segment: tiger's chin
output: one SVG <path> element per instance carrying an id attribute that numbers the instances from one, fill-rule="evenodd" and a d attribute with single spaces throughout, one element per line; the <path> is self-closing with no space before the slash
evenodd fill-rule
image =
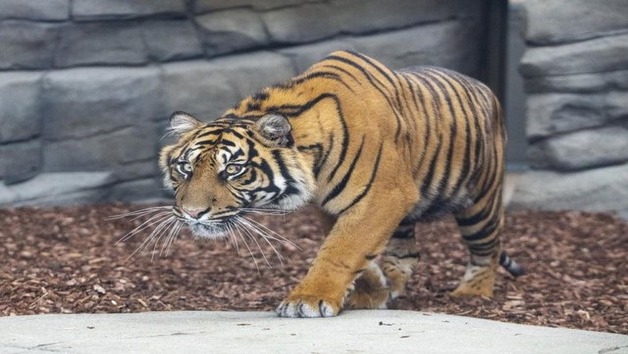
<path id="1" fill-rule="evenodd" d="M 228 233 L 225 227 L 222 227 L 218 225 L 210 225 L 199 223 L 188 223 L 188 227 L 192 233 L 196 237 L 210 239 L 219 239 L 227 237 Z"/>

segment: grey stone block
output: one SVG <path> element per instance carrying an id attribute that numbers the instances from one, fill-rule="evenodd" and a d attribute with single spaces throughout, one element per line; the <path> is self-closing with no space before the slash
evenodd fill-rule
<path id="1" fill-rule="evenodd" d="M 359 51 L 372 56 L 389 66 L 396 69 L 421 65 L 432 65 L 446 67 L 473 76 L 477 76 L 482 56 L 477 46 L 481 41 L 482 26 L 474 21 L 447 21 L 430 25 L 413 27 L 408 29 L 396 31 L 365 37 L 357 37 L 351 40 L 355 44 L 355 48 Z"/>
<path id="2" fill-rule="evenodd" d="M 579 170 L 624 163 L 628 161 L 628 129 L 621 126 L 610 126 L 597 129 L 577 131 L 569 134 L 552 137 L 530 145 L 528 149 L 529 162 L 533 168 L 566 171 Z"/>
<path id="3" fill-rule="evenodd" d="M 385 30 L 396 29 L 418 24 L 445 20 L 458 17 L 466 18 L 479 16 L 482 1 L 450 1 L 444 2 L 435 0 L 425 1 L 403 0 L 392 2 L 376 0 L 336 0 L 328 2 L 305 3 L 299 6 L 291 6 L 262 13 L 272 41 L 282 43 L 305 43 L 335 36 L 344 33 L 357 34 L 372 33 Z"/>
<path id="4" fill-rule="evenodd" d="M 620 32 L 625 32 L 628 28 L 628 3 L 624 0 L 607 0 L 601 1 L 579 0 L 526 0 L 523 4 L 527 13 L 527 23 L 526 40 L 532 43 L 544 45 L 555 43 L 572 42 Z"/>
<path id="5" fill-rule="evenodd" d="M 111 65 L 115 64 L 124 65 L 133 65 L 144 64 L 148 62 L 148 51 L 142 38 L 142 31 L 136 22 L 99 22 L 94 23 L 70 24 L 62 28 L 59 46 L 55 60 L 55 65 L 59 67 L 68 67 L 80 65 L 98 65 L 102 64 Z"/>
<path id="6" fill-rule="evenodd" d="M 172 63 L 163 65 L 162 88 L 164 111 L 164 121 L 173 111 L 184 111 L 194 115 L 200 119 L 207 121 L 215 119 L 235 104 L 237 96 L 227 77 L 219 68 L 211 62 L 203 60 L 196 60 L 183 63 Z"/>
<path id="7" fill-rule="evenodd" d="M 593 73 L 624 70 L 628 70 L 628 60 L 624 59 L 628 56 L 628 34 L 620 34 L 622 35 L 607 36 L 574 43 L 555 46 L 528 48 L 521 60 L 520 72 L 526 77 L 535 77 L 539 76 Z"/>
<path id="8" fill-rule="evenodd" d="M 528 171 L 517 179 L 517 185 L 510 206 L 513 210 L 527 208 L 545 210 L 575 210 L 598 211 L 616 211 L 624 217 L 628 219 L 628 182 L 628 164 L 578 172 L 566 173 L 547 171 Z"/>
<path id="9" fill-rule="evenodd" d="M 141 26 L 144 40 L 148 49 L 150 57 L 158 61 L 167 61 L 185 59 L 202 56 L 204 54 L 202 45 L 191 22 L 186 20 L 154 20 L 145 22 Z"/>
<path id="10" fill-rule="evenodd" d="M 201 30 L 202 39 L 206 49 L 206 53 L 211 56 L 239 51 L 245 49 L 257 48 L 268 44 L 268 37 L 262 21 L 258 13 L 249 9 L 239 9 L 234 11 L 211 13 L 197 17 L 196 20 Z"/>
<path id="11" fill-rule="evenodd" d="M 42 160 L 41 144 L 39 139 L 0 145 L 0 180 L 2 180 L 7 184 L 17 183 L 32 178 L 41 170 Z"/>
<path id="12" fill-rule="evenodd" d="M 139 126 L 133 126 L 123 129 L 78 139 L 70 139 L 46 142 L 43 149 L 44 167 L 44 172 L 85 171 L 114 170 L 119 166 L 135 161 L 140 161 L 152 158 L 156 159 L 156 149 L 157 133 Z"/>
<path id="13" fill-rule="evenodd" d="M 43 98 L 46 115 L 44 122 L 44 137 L 49 140 L 57 140 L 69 138 L 78 138 L 118 130 L 125 127 L 158 118 L 164 114 L 160 98 L 160 70 L 154 67 L 134 68 L 82 68 L 52 71 L 43 77 Z"/>
<path id="14" fill-rule="evenodd" d="M 331 0 L 331 14 L 335 19 L 334 23 L 344 32 L 355 34 L 373 33 L 419 25 L 457 19 L 482 18 L 481 9 L 484 1 L 478 0 L 451 0 L 447 1 L 433 0 L 397 0 L 393 2 L 377 0 Z"/>
<path id="15" fill-rule="evenodd" d="M 115 184 L 108 195 L 107 199 L 110 201 L 119 201 L 126 202 L 157 199 L 162 197 L 162 186 L 158 178 L 146 178 L 148 179 L 143 179 L 119 183 Z"/>
<path id="16" fill-rule="evenodd" d="M 530 78 L 525 81 L 525 90 L 529 93 L 558 92 L 563 93 L 590 93 L 617 90 L 628 90 L 628 69 L 621 71 L 614 71 L 601 73 L 568 75 L 550 76 L 546 76 Z"/>
<path id="17" fill-rule="evenodd" d="M 44 1 L 38 0 L 0 0 L 0 19 L 25 19 L 32 20 L 59 21 L 68 20 L 70 11 L 70 0 L 48 0 Z"/>
<path id="18" fill-rule="evenodd" d="M 343 30 L 343 26 L 337 19 L 338 14 L 333 12 L 333 9 L 329 3 L 305 3 L 300 6 L 283 8 L 279 10 L 275 11 L 266 12 L 262 14 L 265 25 L 272 41 L 278 43 L 305 43 L 331 37 Z"/>
<path id="19" fill-rule="evenodd" d="M 433 65 L 447 67 L 471 75 L 477 75 L 481 56 L 477 44 L 481 39 L 482 26 L 474 21 L 447 21 L 434 24 L 417 26 L 406 29 L 390 31 L 380 34 L 357 36 L 346 36 L 313 44 L 287 48 L 278 51 L 289 58 L 298 72 L 302 72 L 315 62 L 322 59 L 333 51 L 340 50 L 353 50 L 361 52 L 374 58 L 395 69 L 399 69 L 419 65 Z"/>
<path id="20" fill-rule="evenodd" d="M 45 69 L 51 67 L 53 62 L 53 55 L 55 51 L 56 39 L 59 25 L 55 24 L 49 24 L 25 21 L 9 20 L 4 21 L 0 21 L 0 49 L 0 70 L 5 69 Z"/>
<path id="21" fill-rule="evenodd" d="M 40 91 L 40 80 L 43 74 L 39 72 L 5 72 L 0 74 L 0 143 L 24 140 L 40 135 L 41 131 L 41 110 L 39 97 Z"/>
<path id="22" fill-rule="evenodd" d="M 252 95 L 267 86 L 285 82 L 288 79 L 296 75 L 289 59 L 279 54 L 268 52 L 257 52 L 251 54 L 232 56 L 228 58 L 219 58 L 213 61 L 213 62 L 223 73 L 229 80 L 230 85 L 234 88 L 237 99 L 229 104 L 229 108 L 233 106 L 245 97 Z"/>
<path id="23" fill-rule="evenodd" d="M 264 52 L 220 58 L 210 61 L 194 61 L 182 63 L 163 64 L 163 102 L 168 113 L 179 110 L 186 111 L 204 120 L 212 120 L 222 115 L 224 111 L 232 107 L 243 98 L 266 86 L 283 81 L 295 74 L 289 59 L 281 55 Z"/>
<path id="24" fill-rule="evenodd" d="M 158 149 L 153 149 L 153 154 L 147 159 L 134 161 L 116 166 L 115 173 L 117 180 L 122 181 L 127 181 L 150 178 L 160 178 L 161 172 L 158 166 Z M 164 130 L 156 130 L 156 133 L 150 132 L 154 136 L 163 134 Z"/>
<path id="25" fill-rule="evenodd" d="M 38 205 L 42 206 L 76 204 L 92 203 L 105 200 L 108 193 L 108 188 L 114 181 L 111 172 L 75 172 L 73 173 L 44 173 L 26 182 L 14 185 L 0 190 L 0 205 L 22 206 L 23 205 Z"/>
<path id="26" fill-rule="evenodd" d="M 12 203 L 16 201 L 18 197 L 16 193 L 11 190 L 11 188 L 7 187 L 5 184 L 0 181 L 0 206 L 7 206 L 12 205 Z"/>
<path id="27" fill-rule="evenodd" d="M 268 10 L 270 9 L 301 5 L 305 1 L 301 0 L 232 0 L 228 1 L 214 0 L 194 0 L 194 13 L 203 13 L 227 9 L 244 8 L 252 8 L 258 10 Z M 313 2 L 312 0 L 307 2 Z"/>
<path id="28" fill-rule="evenodd" d="M 109 19 L 134 18 L 144 16 L 163 15 L 174 15 L 181 16 L 185 14 L 186 8 L 186 0 L 135 0 L 131 1 L 125 0 L 109 0 L 105 1 L 99 0 L 73 0 L 72 5 L 72 15 L 74 19 L 80 20 Z"/>
<path id="29" fill-rule="evenodd" d="M 628 91 L 612 91 L 607 93 L 585 94 L 566 94 L 552 93 L 529 95 L 527 109 L 527 135 L 530 140 L 542 138 L 555 134 L 568 132 L 586 128 L 597 127 L 616 120 L 625 119 L 628 115 Z"/>
<path id="30" fill-rule="evenodd" d="M 314 63 L 322 59 L 332 52 L 340 50 L 356 50 L 356 46 L 355 42 L 351 40 L 351 37 L 342 37 L 335 39 L 329 40 L 307 45 L 293 46 L 278 51 L 280 53 L 290 59 L 297 73 L 301 73 L 311 66 Z"/>

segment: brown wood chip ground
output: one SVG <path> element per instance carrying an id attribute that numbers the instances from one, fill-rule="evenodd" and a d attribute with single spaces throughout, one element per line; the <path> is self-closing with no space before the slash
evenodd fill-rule
<path id="1" fill-rule="evenodd" d="M 151 245 L 131 257 L 149 232 L 140 233 L 127 241 L 115 243 L 125 234 L 143 221 L 129 218 L 112 220 L 106 218 L 142 207 L 125 205 L 102 205 L 73 207 L 0 209 L 0 316 L 52 313 L 87 313 L 186 310 L 272 310 L 306 272 L 323 238 L 310 209 L 288 215 L 256 217 L 260 222 L 294 242 L 297 247 L 273 243 L 284 260 L 279 260 L 269 245 L 258 239 L 261 251 L 253 241 L 248 242 L 251 253 L 241 240 L 238 249 L 224 241 L 194 240 L 185 230 L 168 250 L 163 248 L 163 238 L 155 248 Z M 495 298 L 454 299 L 448 295 L 464 272 L 466 254 L 451 220 L 417 225 L 417 232 L 422 258 L 405 295 L 395 303 L 395 308 L 463 315 L 517 323 L 574 328 L 628 334 L 628 223 L 612 215 L 599 213 L 522 211 L 508 214 L 503 240 L 508 253 L 527 268 L 528 274 L 515 280 L 500 269 Z"/>

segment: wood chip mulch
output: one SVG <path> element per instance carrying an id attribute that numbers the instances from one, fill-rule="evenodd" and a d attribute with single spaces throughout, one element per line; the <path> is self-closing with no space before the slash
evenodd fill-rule
<path id="1" fill-rule="evenodd" d="M 306 272 L 323 238 L 310 209 L 288 215 L 256 217 L 259 221 L 293 241 L 297 247 L 272 243 L 283 257 L 282 263 L 270 247 L 260 240 L 261 252 L 253 241 L 248 242 L 252 255 L 241 240 L 238 248 L 223 241 L 194 240 L 185 230 L 170 248 L 164 246 L 163 238 L 156 246 L 150 245 L 131 257 L 150 231 L 143 232 L 124 242 L 115 242 L 145 219 L 130 218 L 110 220 L 106 217 L 139 209 L 139 206 L 117 205 L 73 207 L 0 209 L 0 316 L 58 313 L 104 313 L 182 310 L 272 310 Z M 492 319 L 500 321 L 628 334 L 628 223 L 610 214 L 575 212 L 549 212 L 523 211 L 508 213 L 503 240 L 508 253 L 526 267 L 528 274 L 515 280 L 500 269 L 494 298 L 456 299 L 448 295 L 464 272 L 466 254 L 451 220 L 417 225 L 417 232 L 422 258 L 404 297 L 396 301 L 395 308 L 454 314 Z"/>

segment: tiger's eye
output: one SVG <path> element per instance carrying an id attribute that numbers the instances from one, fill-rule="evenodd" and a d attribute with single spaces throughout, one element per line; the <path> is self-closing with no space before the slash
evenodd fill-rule
<path id="1" fill-rule="evenodd" d="M 225 169 L 225 172 L 230 175 L 234 175 L 239 173 L 245 168 L 241 165 L 235 164 L 229 164 L 231 165 L 227 165 Z"/>
<path id="2" fill-rule="evenodd" d="M 179 161 L 175 166 L 176 171 L 185 179 L 187 179 L 191 176 L 193 169 L 193 168 L 192 164 L 186 161 Z"/>

